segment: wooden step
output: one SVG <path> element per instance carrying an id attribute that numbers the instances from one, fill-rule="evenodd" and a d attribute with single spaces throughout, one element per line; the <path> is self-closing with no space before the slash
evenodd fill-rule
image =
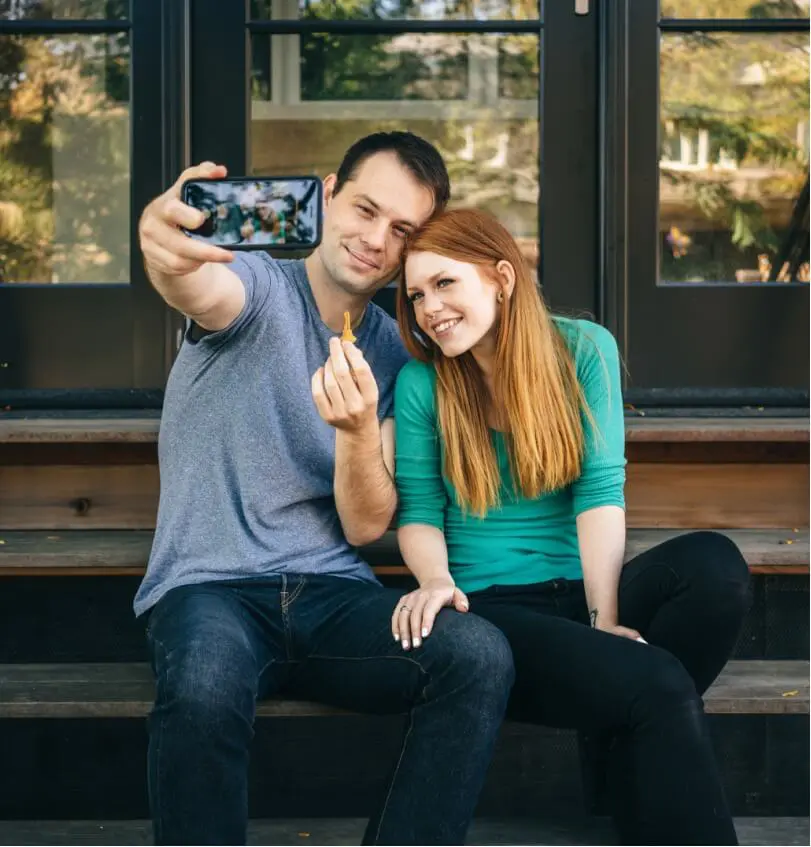
<path id="1" fill-rule="evenodd" d="M 90 717 L 133 718 L 146 716 L 154 700 L 154 682 L 148 665 L 137 663 L 96 663 L 92 664 L 32 664 L 0 665 L 0 718 L 83 718 Z M 712 714 L 807 714 L 809 710 L 809 661 L 732 661 L 704 697 L 706 712 Z M 280 716 L 293 717 L 347 714 L 342 710 L 305 701 L 270 699 L 258 704 L 257 714 L 264 717 Z"/>
<path id="2" fill-rule="evenodd" d="M 0 443 L 148 443 L 157 441 L 160 419 L 158 411 L 113 414 L 109 411 L 91 412 L 10 412 L 0 413 Z M 632 410 L 626 414 L 626 438 L 628 442 L 694 442 L 709 443 L 732 442 L 809 442 L 809 421 L 807 417 L 775 417 L 767 415 L 739 416 L 675 417 Z"/>
<path id="3" fill-rule="evenodd" d="M 144 572 L 153 539 L 152 531 L 93 530 L 72 530 L 62 532 L 40 531 L 9 531 L 0 533 L 0 575 L 139 575 Z M 721 530 L 738 544 L 753 573 L 770 574 L 803 574 L 809 571 L 809 530 L 782 529 L 778 530 Z M 380 576 L 409 575 L 402 560 L 394 531 L 389 531 L 377 542 L 362 549 L 361 553 Z M 632 529 L 627 532 L 626 560 L 685 531 L 670 529 Z"/>
<path id="4" fill-rule="evenodd" d="M 473 820 L 466 841 L 467 845 L 609 845 L 617 843 L 615 831 L 607 818 L 580 815 L 567 819 L 548 820 L 536 817 L 478 817 Z M 146 820 L 54 821 L 0 820 L 0 845 L 142 845 L 152 843 L 152 823 Z M 295 818 L 254 819 L 249 822 L 247 844 L 252 845 L 293 845 L 312 844 L 339 847 L 361 844 L 367 823 L 365 818 L 321 818 Z M 734 819 L 740 845 L 809 845 L 809 817 L 752 817 L 748 816 Z"/>

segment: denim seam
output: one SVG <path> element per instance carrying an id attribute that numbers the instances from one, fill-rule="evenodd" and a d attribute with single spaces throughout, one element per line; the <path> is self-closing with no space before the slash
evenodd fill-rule
<path id="1" fill-rule="evenodd" d="M 161 764 L 161 747 L 164 734 L 164 718 L 162 712 L 158 720 L 158 738 L 155 751 L 156 771 L 156 783 L 153 787 L 156 808 L 153 812 L 153 820 L 156 822 L 163 822 L 162 805 L 159 785 L 161 781 L 158 776 L 162 769 Z M 152 634 L 151 639 L 156 650 L 160 650 L 162 657 L 162 661 L 165 668 L 164 674 L 169 673 L 167 658 L 167 653 L 165 647 L 161 641 Z M 162 843 L 162 833 L 156 832 L 154 834 L 157 843 Z M 156 693 L 156 704 L 157 702 L 157 691 Z"/>
<path id="2" fill-rule="evenodd" d="M 417 666 L 422 674 L 429 677 L 430 675 L 417 660 L 407 656 L 387 656 L 383 655 L 362 657 L 354 656 L 332 656 L 317 654 L 312 654 L 307 658 L 312 659 L 347 661 L 369 661 L 386 660 L 407 661 Z"/>
<path id="3" fill-rule="evenodd" d="M 409 721 L 408 728 L 404 736 L 399 757 L 389 784 L 389 788 L 380 813 L 374 839 L 375 844 L 379 843 L 380 831 L 384 822 L 388 806 L 406 749 L 413 727 L 413 707 L 409 712 Z"/>
<path id="4" fill-rule="evenodd" d="M 301 593 L 307 581 L 305 577 L 302 577 L 299 583 L 291 594 L 285 593 L 284 597 L 287 598 L 281 601 L 284 608 L 289 608 Z"/>

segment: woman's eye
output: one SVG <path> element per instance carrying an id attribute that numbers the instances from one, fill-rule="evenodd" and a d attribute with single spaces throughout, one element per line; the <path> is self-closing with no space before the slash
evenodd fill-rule
<path id="1" fill-rule="evenodd" d="M 448 278 L 442 278 L 436 283 L 437 287 L 442 288 L 446 287 L 454 281 Z"/>
<path id="2" fill-rule="evenodd" d="M 409 296 L 410 303 L 416 303 L 418 299 L 422 297 L 422 295 L 420 292 L 416 292 Z"/>

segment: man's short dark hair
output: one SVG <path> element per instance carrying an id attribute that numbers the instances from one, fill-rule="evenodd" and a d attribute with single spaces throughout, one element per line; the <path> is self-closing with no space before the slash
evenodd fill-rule
<path id="1" fill-rule="evenodd" d="M 355 142 L 347 151 L 338 169 L 334 193 L 337 194 L 348 181 L 352 179 L 363 162 L 373 155 L 383 152 L 392 152 L 420 183 L 430 189 L 434 198 L 434 213 L 443 210 L 450 197 L 450 183 L 447 169 L 440 153 L 430 142 L 410 132 L 394 131 L 375 133 L 364 137 Z"/>

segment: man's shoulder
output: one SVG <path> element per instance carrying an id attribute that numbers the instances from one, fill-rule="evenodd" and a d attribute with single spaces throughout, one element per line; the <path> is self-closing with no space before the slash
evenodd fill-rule
<path id="1" fill-rule="evenodd" d="M 383 309 L 375 303 L 369 303 L 367 318 L 371 322 L 369 340 L 376 358 L 382 358 L 392 362 L 398 370 L 411 359 L 402 340 L 397 322 Z"/>

